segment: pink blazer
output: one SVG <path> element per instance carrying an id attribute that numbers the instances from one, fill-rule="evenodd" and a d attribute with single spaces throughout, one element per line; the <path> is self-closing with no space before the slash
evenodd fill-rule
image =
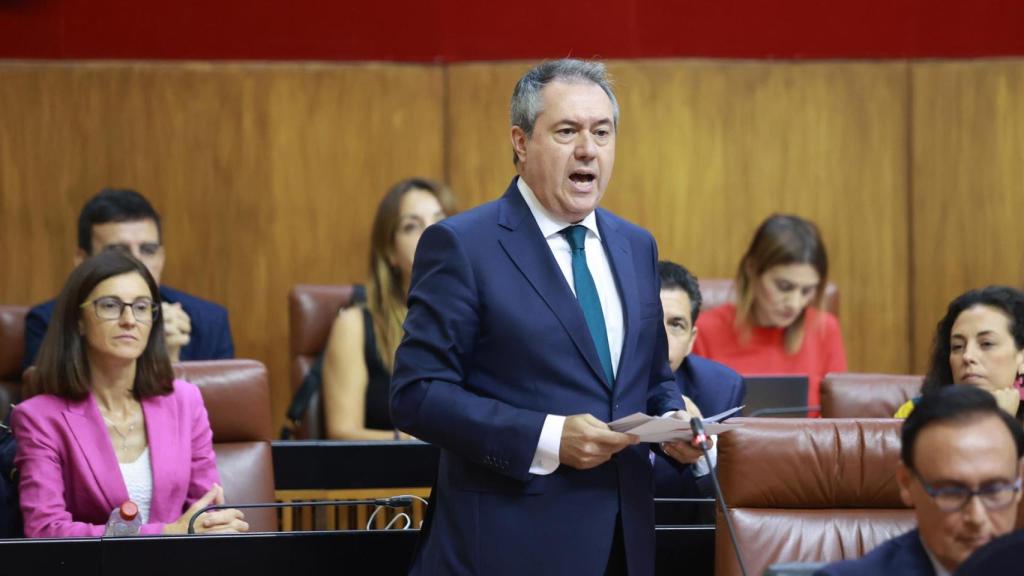
<path id="1" fill-rule="evenodd" d="M 23 513 L 25 534 L 29 537 L 75 537 L 102 536 L 110 512 L 129 497 L 106 426 L 92 395 L 80 402 L 50 395 L 39 395 L 18 404 L 12 413 L 12 426 L 18 444 L 15 462 L 20 472 L 20 505 Z M 160 534 L 165 524 L 175 521 L 219 479 L 212 442 L 212 433 L 201 395 L 197 387 L 185 381 L 175 380 L 172 394 L 144 399 L 142 405 L 148 439 L 153 477 L 153 491 L 149 522 L 142 527 L 142 534 Z"/>

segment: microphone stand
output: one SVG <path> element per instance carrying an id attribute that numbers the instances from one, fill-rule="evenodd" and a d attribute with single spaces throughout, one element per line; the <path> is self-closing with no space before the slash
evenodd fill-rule
<path id="1" fill-rule="evenodd" d="M 693 436 L 693 444 L 701 449 L 711 476 L 716 498 L 720 505 L 722 513 L 725 519 L 727 528 L 742 575 L 747 576 L 747 570 L 736 538 L 735 531 L 717 476 L 715 467 L 710 457 L 707 437 L 701 418 L 692 417 L 690 423 Z"/>
<path id="2" fill-rule="evenodd" d="M 272 508 L 276 509 L 306 507 L 335 506 L 351 506 L 364 505 L 383 506 L 391 508 L 402 508 L 411 506 L 414 500 L 412 496 L 396 496 L 387 498 L 356 500 L 339 500 L 292 502 L 278 503 L 234 504 L 209 505 L 196 512 L 189 520 L 187 528 L 187 534 L 195 534 L 194 523 L 199 516 L 208 511 L 227 509 L 263 509 Z"/>

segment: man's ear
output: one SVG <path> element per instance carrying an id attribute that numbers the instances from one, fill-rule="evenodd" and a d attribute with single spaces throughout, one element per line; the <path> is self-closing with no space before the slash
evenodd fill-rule
<path id="1" fill-rule="evenodd" d="M 698 336 L 698 328 L 695 326 L 693 326 L 691 332 L 691 337 L 687 346 L 687 348 L 683 356 L 685 357 L 689 356 L 693 349 L 696 340 Z"/>
<path id="2" fill-rule="evenodd" d="M 1015 508 L 1016 508 L 1020 501 L 1022 497 L 1022 491 L 1018 490 L 1015 494 L 1015 500 L 1014 498 Z M 1018 467 L 1018 478 L 1020 478 L 1024 472 L 1024 463 L 1019 462 Z"/>
<path id="3" fill-rule="evenodd" d="M 897 470 L 896 478 L 899 488 L 900 497 L 904 504 L 913 509 L 914 505 L 911 494 L 911 484 L 913 480 L 911 472 L 901 461 Z"/>
<path id="4" fill-rule="evenodd" d="M 74 266 L 76 267 L 81 264 L 84 260 L 88 258 L 89 256 L 85 251 L 80 248 L 79 247 L 76 251 L 74 258 Z"/>
<path id="5" fill-rule="evenodd" d="M 526 161 L 526 142 L 528 137 L 523 129 L 518 126 L 512 126 L 510 136 L 512 145 L 517 158 L 521 162 Z"/>

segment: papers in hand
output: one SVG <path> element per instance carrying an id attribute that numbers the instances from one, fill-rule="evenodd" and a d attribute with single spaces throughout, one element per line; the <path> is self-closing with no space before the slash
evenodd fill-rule
<path id="1" fill-rule="evenodd" d="M 677 441 L 690 441 L 692 437 L 689 421 L 689 415 L 684 413 L 685 419 L 672 416 L 650 416 L 639 412 L 609 423 L 609 427 L 614 431 L 633 434 L 639 437 L 640 441 L 653 443 Z M 703 419 L 705 431 L 709 435 L 719 434 L 740 426 L 739 424 L 721 423 L 722 420 L 734 414 L 744 407 L 740 406 Z"/>

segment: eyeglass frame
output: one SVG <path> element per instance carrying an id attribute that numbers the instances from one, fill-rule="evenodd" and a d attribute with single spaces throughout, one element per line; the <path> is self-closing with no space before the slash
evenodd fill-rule
<path id="1" fill-rule="evenodd" d="M 155 322 L 160 312 L 160 307 L 156 301 L 150 298 L 144 296 L 136 299 L 130 302 L 126 302 L 115 296 L 101 296 L 82 303 L 79 308 L 86 308 L 91 304 L 97 319 L 104 321 L 114 321 L 122 318 L 126 307 L 130 309 L 134 320 L 140 323 L 149 325 Z M 98 305 L 99 301 L 109 299 L 120 303 L 120 308 L 116 317 L 106 318 L 100 315 Z M 140 319 L 136 313 L 133 305 L 142 301 L 149 301 L 152 312 L 150 319 Z"/>
<path id="2" fill-rule="evenodd" d="M 1022 478 L 1018 475 L 1013 482 L 1007 483 L 1000 482 L 983 485 L 977 489 L 973 489 L 960 485 L 956 487 L 938 488 L 925 481 L 918 471 L 911 468 L 911 472 L 938 508 L 942 511 L 948 513 L 960 512 L 967 506 L 974 497 L 978 498 L 985 510 L 990 511 L 1004 510 L 1013 504 L 1015 498 L 1011 497 L 1004 506 L 990 507 L 983 496 L 996 494 L 1008 490 L 1014 493 L 1020 493 L 1022 489 Z M 944 494 L 949 495 L 961 494 L 965 496 L 962 503 L 956 508 L 948 509 L 940 505 L 936 498 Z"/>

